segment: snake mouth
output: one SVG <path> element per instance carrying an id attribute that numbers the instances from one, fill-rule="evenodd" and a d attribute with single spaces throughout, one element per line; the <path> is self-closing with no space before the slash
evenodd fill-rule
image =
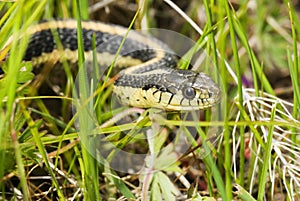
<path id="1" fill-rule="evenodd" d="M 156 92 L 154 95 L 153 99 L 155 99 L 155 103 L 157 103 L 157 107 L 159 107 L 168 111 L 187 111 L 203 109 L 207 109 L 214 106 L 214 105 L 218 104 L 221 98 L 221 93 L 220 89 L 216 86 L 217 87 L 212 89 L 206 90 L 207 89 L 195 90 L 188 89 L 186 92 L 185 90 L 179 91 L 178 90 L 176 94 L 174 94 L 167 92 Z"/>
<path id="2" fill-rule="evenodd" d="M 213 97 L 211 98 L 199 99 L 183 101 L 179 104 L 176 104 L 172 103 L 172 102 L 165 107 L 166 110 L 170 110 L 185 111 L 195 110 L 206 109 L 210 108 L 217 104 L 220 101 Z"/>

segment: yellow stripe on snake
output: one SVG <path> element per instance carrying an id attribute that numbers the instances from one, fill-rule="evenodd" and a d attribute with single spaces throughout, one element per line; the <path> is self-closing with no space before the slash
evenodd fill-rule
<path id="1" fill-rule="evenodd" d="M 123 45 L 115 65 L 124 69 L 119 72 L 118 78 L 114 83 L 114 92 L 123 104 L 129 105 L 134 107 L 147 108 L 152 107 L 178 111 L 187 110 L 203 109 L 211 107 L 218 103 L 221 97 L 220 88 L 208 75 L 188 70 L 182 70 L 176 69 L 178 60 L 173 51 L 162 42 L 155 38 L 143 34 L 136 31 L 131 31 Z M 34 66 L 40 66 L 50 60 L 57 62 L 65 59 L 72 63 L 78 62 L 77 24 L 76 20 L 68 19 L 70 20 L 57 20 L 41 22 L 37 25 L 33 25 L 28 31 L 31 38 L 23 58 L 24 61 L 31 61 Z M 84 51 L 86 57 L 91 57 L 93 51 L 92 47 L 93 35 L 95 36 L 97 59 L 100 66 L 108 66 L 111 64 L 107 58 L 113 58 L 119 48 L 127 29 L 120 26 L 91 21 L 82 21 L 82 27 Z M 58 50 L 58 46 L 55 41 L 54 32 L 56 34 L 63 48 L 63 53 Z"/>

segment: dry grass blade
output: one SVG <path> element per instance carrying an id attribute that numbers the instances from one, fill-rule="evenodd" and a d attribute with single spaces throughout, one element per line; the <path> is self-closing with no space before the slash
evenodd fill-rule
<path id="1" fill-rule="evenodd" d="M 272 182 L 270 187 L 274 194 L 276 181 L 284 184 L 285 189 L 290 195 L 290 197 L 294 197 L 295 195 L 300 193 L 300 159 L 300 147 L 290 139 L 292 135 L 296 135 L 299 139 L 300 131 L 300 122 L 292 116 L 291 112 L 293 104 L 278 98 L 278 97 L 262 92 L 257 97 L 255 94 L 255 89 L 248 88 L 244 90 L 245 99 L 244 97 L 244 107 L 248 113 L 251 121 L 256 122 L 270 122 L 271 116 L 271 110 L 274 104 L 279 105 L 276 109 L 274 121 L 282 123 L 279 125 L 274 124 L 274 129 L 272 143 L 272 158 L 270 159 L 272 163 L 269 168 L 269 180 Z M 259 168 L 259 163 L 263 163 L 262 158 L 264 150 L 257 142 L 252 132 L 250 132 L 248 137 L 249 141 L 248 147 L 252 154 L 256 156 L 250 185 L 250 193 L 256 190 L 253 188 L 255 187 L 260 169 Z M 269 126 L 262 125 L 258 125 L 254 127 L 259 130 L 265 142 L 267 138 Z M 239 147 L 239 136 L 234 146 L 233 163 L 236 174 L 237 172 L 237 155 L 236 157 Z M 232 134 L 234 140 L 237 135 L 235 127 Z M 241 115 L 239 110 L 237 118 Z"/>

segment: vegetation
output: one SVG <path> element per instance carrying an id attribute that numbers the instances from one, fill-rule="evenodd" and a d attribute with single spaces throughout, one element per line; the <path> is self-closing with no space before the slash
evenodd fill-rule
<path id="1" fill-rule="evenodd" d="M 225 1 L 194 0 L 182 1 L 119 1 L 69 0 L 51 1 L 20 0 L 16 1 L 0 1 L 0 50 L 1 72 L 0 87 L 0 193 L 2 200 L 109 200 L 215 200 L 219 198 L 226 200 L 300 200 L 300 137 L 299 43 L 300 37 L 299 2 L 289 0 Z M 53 69 L 62 68 L 66 76 L 63 86 L 52 82 L 51 75 L 47 75 L 44 83 L 33 73 L 32 64 L 21 61 L 29 40 L 28 31 L 31 25 L 43 19 L 74 18 L 79 21 L 89 19 L 108 22 L 139 29 L 158 28 L 173 30 L 179 33 L 163 32 L 171 46 L 183 48 L 179 42 L 183 34 L 194 41 L 184 55 L 179 67 L 184 68 L 193 65 L 193 69 L 204 71 L 212 76 L 222 88 L 223 98 L 219 105 L 203 112 L 196 111 L 189 113 L 166 113 L 152 109 L 117 107 L 112 92 L 112 81 L 107 75 L 95 77 L 104 81 L 87 84 L 84 69 L 86 64 L 82 46 L 81 29 L 78 25 L 78 76 L 74 79 L 71 64 L 64 62 Z M 77 102 L 76 88 L 80 89 L 83 102 Z M 115 69 L 112 64 L 108 74 Z"/>

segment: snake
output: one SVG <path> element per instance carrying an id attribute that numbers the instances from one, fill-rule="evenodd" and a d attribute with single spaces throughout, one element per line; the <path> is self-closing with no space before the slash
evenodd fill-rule
<path id="1" fill-rule="evenodd" d="M 140 32 L 136 30 L 132 30 L 126 35 L 128 28 L 117 25 L 93 21 L 81 21 L 84 54 L 85 58 L 92 58 L 93 52 L 96 52 L 97 61 L 100 66 L 110 66 L 117 52 L 119 54 L 114 63 L 114 67 L 121 68 L 113 85 L 113 91 L 116 95 L 122 104 L 140 108 L 158 108 L 170 111 L 184 111 L 206 109 L 215 105 L 221 100 L 221 92 L 220 88 L 213 79 L 203 72 L 197 72 L 190 70 L 183 70 L 178 67 L 178 56 L 165 43 L 154 37 Z M 55 20 L 42 21 L 30 27 L 27 34 L 31 37 L 23 57 L 24 62 L 31 62 L 34 68 L 40 66 L 50 61 L 53 63 L 67 61 L 71 63 L 78 63 L 78 55 L 77 20 L 73 19 L 53 19 Z M 93 42 L 95 43 L 94 49 Z"/>

